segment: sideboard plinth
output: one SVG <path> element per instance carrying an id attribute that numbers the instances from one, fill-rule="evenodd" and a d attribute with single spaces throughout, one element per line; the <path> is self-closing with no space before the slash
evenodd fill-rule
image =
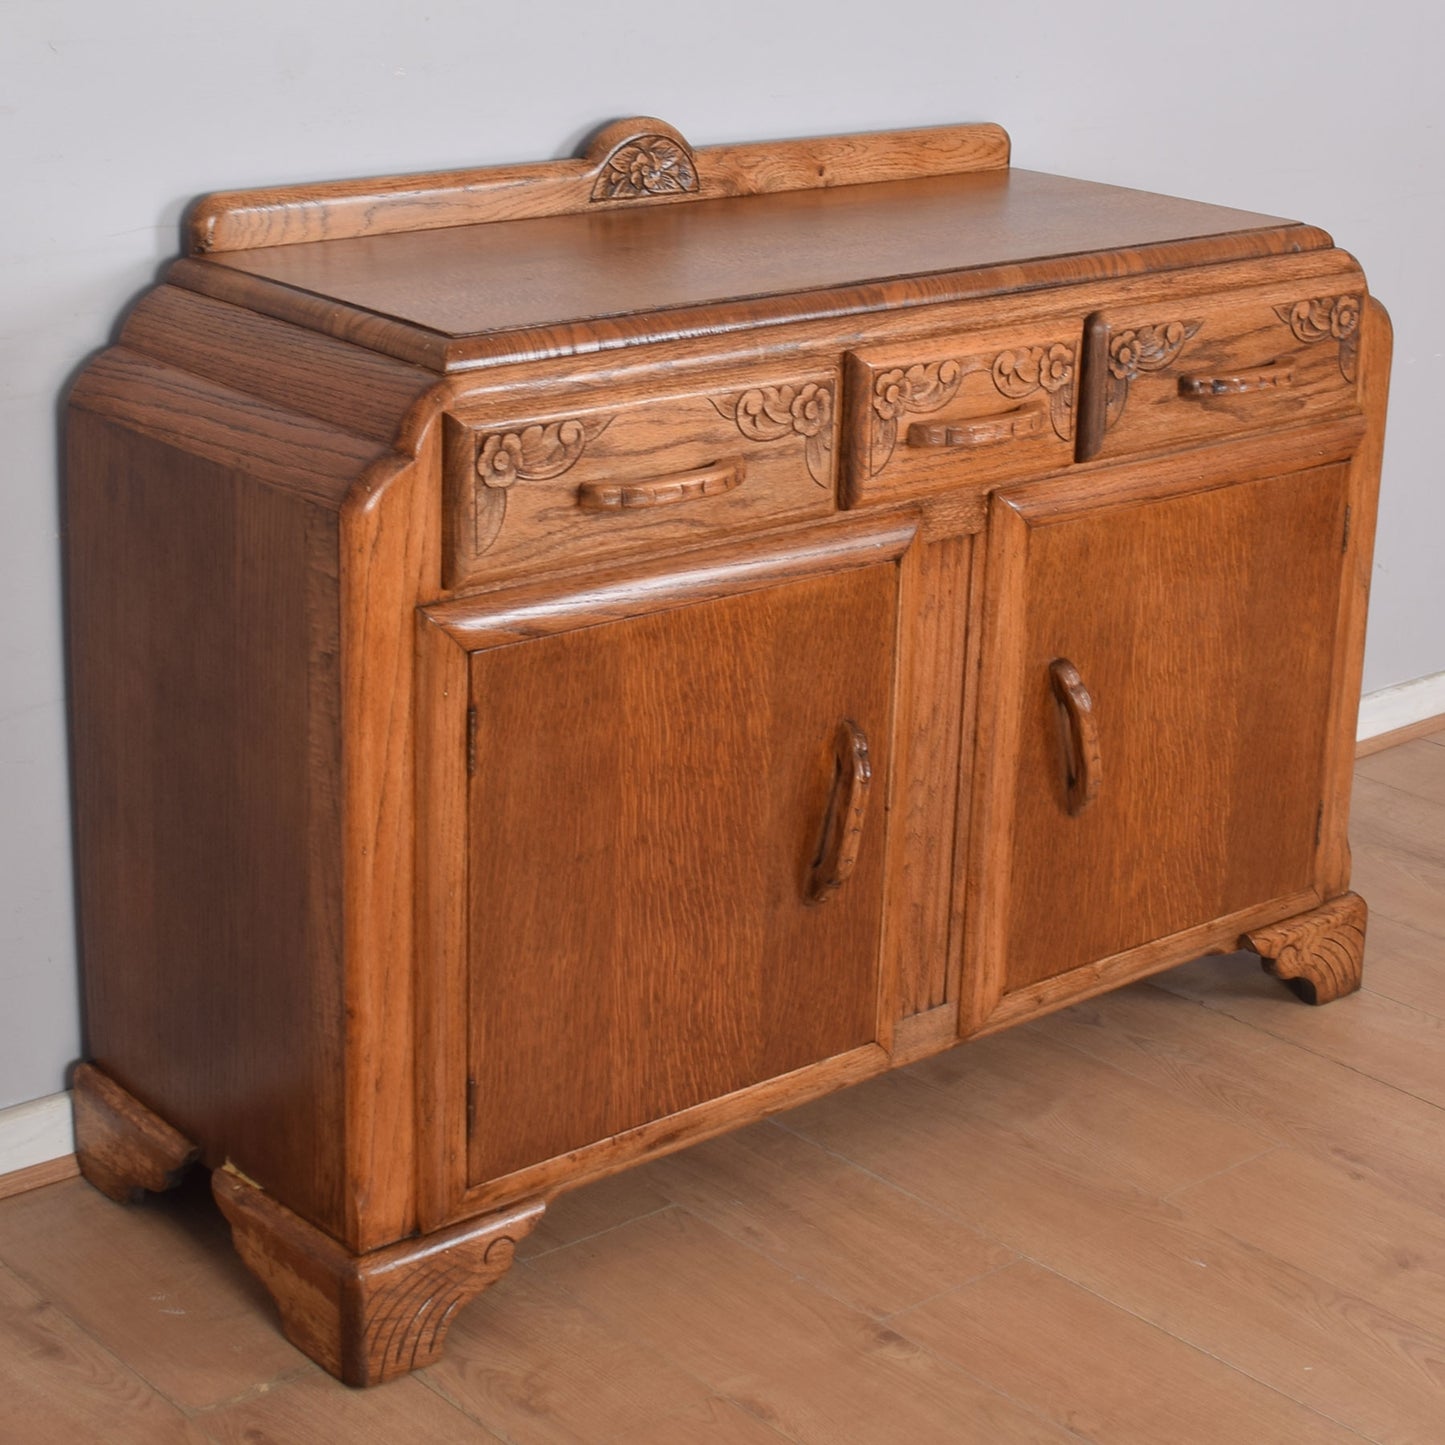
<path id="1" fill-rule="evenodd" d="M 174 1187 L 199 1154 L 196 1146 L 92 1064 L 83 1063 L 76 1067 L 72 1083 L 77 1159 L 83 1177 L 104 1194 L 120 1203 L 138 1202 L 146 1192 L 163 1192 Z"/>
<path id="2" fill-rule="evenodd" d="M 276 1301 L 286 1338 L 330 1373 L 348 1385 L 370 1387 L 438 1359 L 456 1311 L 508 1270 L 517 1244 L 531 1232 L 545 1211 L 542 1200 L 527 1201 L 481 1218 L 357 1256 L 291 1212 L 233 1169 L 215 1170 L 211 1185 L 242 1259 Z"/>
<path id="3" fill-rule="evenodd" d="M 1311 911 L 1245 935 L 1242 945 L 1260 954 L 1265 971 L 1285 982 L 1303 1001 L 1315 1005 L 1331 1002 L 1358 990 L 1361 986 L 1367 910 L 1364 898 L 1350 891 Z"/>

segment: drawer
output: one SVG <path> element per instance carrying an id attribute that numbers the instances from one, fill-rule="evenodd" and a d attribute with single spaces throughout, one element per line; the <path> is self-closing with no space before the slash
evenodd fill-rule
<path id="1" fill-rule="evenodd" d="M 1086 320 L 1077 453 L 1079 460 L 1146 452 L 1345 411 L 1356 405 L 1356 364 L 1363 286 L 1349 288 L 1350 277 L 1329 277 L 1330 290 L 1269 287 L 1189 300 L 1135 305 L 1097 312 Z"/>
<path id="2" fill-rule="evenodd" d="M 448 416 L 446 426 L 446 524 L 444 584 L 451 589 L 553 566 L 569 566 L 715 538 L 745 528 L 826 515 L 835 509 L 836 372 L 821 370 L 788 377 L 730 378 L 730 385 L 650 392 L 644 398 L 599 405 L 595 391 L 573 407 L 502 419 Z"/>
<path id="3" fill-rule="evenodd" d="M 1036 476 L 1068 466 L 1072 460 L 1076 381 L 1083 319 L 1076 317 L 1031 327 L 901 344 L 848 354 L 846 359 L 847 435 L 844 502 L 851 507 Z"/>

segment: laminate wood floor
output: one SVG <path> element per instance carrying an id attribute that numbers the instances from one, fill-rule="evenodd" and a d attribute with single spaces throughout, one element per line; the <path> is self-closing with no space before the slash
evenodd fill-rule
<path id="1" fill-rule="evenodd" d="M 1445 1441 L 1445 731 L 1361 760 L 1354 805 L 1355 884 L 1372 906 L 1364 991 L 1323 1010 L 1301 1006 L 1248 955 L 1209 959 L 899 1072 L 572 1195 L 555 1206 L 509 1275 L 459 1316 L 442 1363 L 376 1391 L 351 1392 L 326 1377 L 281 1338 L 269 1300 L 238 1263 L 203 1182 L 124 1210 L 72 1178 L 0 1202 L 0 1441 L 305 1445 L 508 1441 L 523 1445 L 848 1445 L 1094 1441 L 1117 1445 L 1243 1445 Z"/>

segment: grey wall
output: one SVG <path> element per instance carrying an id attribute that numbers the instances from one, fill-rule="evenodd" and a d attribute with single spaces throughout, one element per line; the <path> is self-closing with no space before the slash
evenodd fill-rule
<path id="1" fill-rule="evenodd" d="M 957 0 L 685 3 L 488 4 L 473 0 L 259 0 L 228 8 L 167 0 L 3 0 L 0 6 L 0 174 L 7 192 L 0 232 L 0 427 L 6 457 L 0 565 L 0 1106 L 56 1090 L 78 1049 L 68 844 L 55 466 L 55 403 L 69 372 L 108 336 L 119 312 L 174 250 L 184 202 L 204 189 L 516 160 L 566 153 L 600 119 L 646 112 L 667 118 L 696 144 L 991 118 L 1011 131 L 1016 164 L 1304 218 L 1330 230 L 1360 258 L 1397 322 L 1396 380 L 1365 687 L 1369 690 L 1445 669 L 1444 498 L 1429 440 L 1428 368 L 1445 334 L 1445 269 L 1439 265 L 1444 165 L 1437 67 L 1445 29 L 1438 6 L 1217 0 L 1205 7 L 1118 0 L 1109 5 L 978 5 Z"/>

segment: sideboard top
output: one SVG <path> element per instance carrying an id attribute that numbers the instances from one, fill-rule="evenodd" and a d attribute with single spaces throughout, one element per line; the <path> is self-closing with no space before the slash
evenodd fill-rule
<path id="1" fill-rule="evenodd" d="M 991 125 L 694 151 L 665 123 L 644 118 L 610 127 L 578 161 L 206 198 L 192 215 L 193 258 L 172 267 L 173 282 L 439 369 L 581 351 L 796 319 L 963 298 L 1174 267 L 1329 247 L 1327 234 L 1291 220 L 1009 168 L 1007 136 Z"/>

